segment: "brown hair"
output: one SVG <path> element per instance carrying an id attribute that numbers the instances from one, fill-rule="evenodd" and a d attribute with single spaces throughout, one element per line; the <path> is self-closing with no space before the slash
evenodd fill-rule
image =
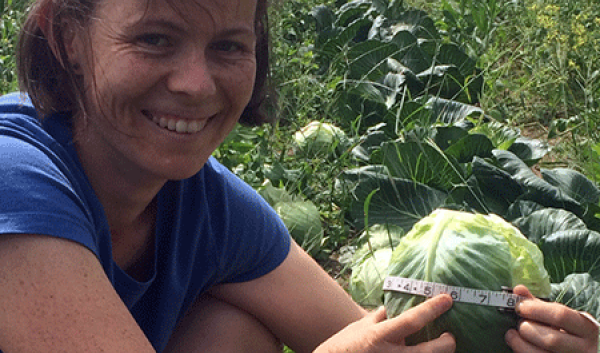
<path id="1" fill-rule="evenodd" d="M 55 112 L 70 111 L 84 111 L 83 96 L 83 84 L 70 65 L 62 38 L 65 21 L 73 21 L 84 30 L 99 0 L 35 0 L 20 32 L 17 54 L 17 66 L 20 89 L 28 93 L 41 119 Z M 257 4 L 255 25 L 257 34 L 256 53 L 256 76 L 252 96 L 240 118 L 240 123 L 250 126 L 259 125 L 270 120 L 262 108 L 268 96 L 269 58 L 270 48 L 267 9 L 267 0 L 258 0 Z"/>

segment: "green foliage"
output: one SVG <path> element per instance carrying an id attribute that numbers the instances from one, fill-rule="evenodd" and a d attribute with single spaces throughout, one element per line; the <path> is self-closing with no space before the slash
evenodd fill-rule
<path id="1" fill-rule="evenodd" d="M 0 2 L 0 95 L 17 90 L 18 86 L 15 70 L 16 66 L 14 53 L 16 49 L 17 34 L 25 10 L 26 0 L 4 0 Z"/>
<path id="2" fill-rule="evenodd" d="M 403 228 L 388 224 L 376 224 L 364 231 L 359 238 L 361 245 L 354 254 L 352 260 L 352 273 L 349 283 L 349 291 L 353 299 L 358 303 L 366 307 L 377 307 L 383 305 L 383 284 L 387 274 L 387 270 L 393 250 L 404 234 Z"/>
<path id="3" fill-rule="evenodd" d="M 385 123 L 387 135 L 398 135 L 402 129 L 410 128 L 414 125 L 429 126 L 433 121 L 424 110 L 430 96 L 467 104 L 478 102 L 483 81 L 473 59 L 469 57 L 454 44 L 443 42 L 433 21 L 426 13 L 417 10 L 405 9 L 400 1 L 384 2 L 352 1 L 334 10 L 321 6 L 314 9 L 313 14 L 317 23 L 317 36 L 314 47 L 318 50 L 317 60 L 321 69 L 341 78 L 336 84 L 334 102 L 335 115 L 341 119 L 341 124 L 360 134 L 380 123 Z"/>

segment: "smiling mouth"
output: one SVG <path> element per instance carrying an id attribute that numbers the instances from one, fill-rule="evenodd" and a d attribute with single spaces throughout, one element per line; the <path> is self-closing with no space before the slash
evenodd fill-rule
<path id="1" fill-rule="evenodd" d="M 178 133 L 185 134 L 193 134 L 198 132 L 202 130 L 205 126 L 209 119 L 197 120 L 183 119 L 179 118 L 169 115 L 155 115 L 145 110 L 141 112 L 158 126 L 164 129 Z"/>

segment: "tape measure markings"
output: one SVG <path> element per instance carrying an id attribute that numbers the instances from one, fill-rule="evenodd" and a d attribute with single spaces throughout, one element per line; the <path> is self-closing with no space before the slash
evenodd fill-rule
<path id="1" fill-rule="evenodd" d="M 392 291 L 428 297 L 432 297 L 444 293 L 449 294 L 455 302 L 469 303 L 486 306 L 491 306 L 501 308 L 514 309 L 518 302 L 526 298 L 515 294 L 503 291 L 497 291 L 485 290 L 446 285 L 440 283 L 430 282 L 406 278 L 389 276 L 385 279 L 383 289 L 385 291 Z"/>

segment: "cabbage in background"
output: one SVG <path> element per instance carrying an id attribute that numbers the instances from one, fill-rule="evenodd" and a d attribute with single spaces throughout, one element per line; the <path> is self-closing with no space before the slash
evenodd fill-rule
<path id="1" fill-rule="evenodd" d="M 356 302 L 365 307 L 378 307 L 383 305 L 383 285 L 387 272 L 393 249 L 398 243 L 404 232 L 400 227 L 390 224 L 377 224 L 372 226 L 359 237 L 364 242 L 353 255 L 352 264 L 352 274 L 349 281 L 349 291 L 352 297 Z"/>
<path id="2" fill-rule="evenodd" d="M 281 218 L 293 239 L 308 253 L 312 256 L 316 256 L 320 252 L 324 234 L 319 211 L 315 204 L 311 201 L 297 201 L 287 202 L 283 201 L 275 204 L 274 208 L 276 212 Z"/>
<path id="3" fill-rule="evenodd" d="M 325 157 L 323 156 L 337 157 L 344 153 L 346 149 L 350 148 L 351 143 L 346 134 L 339 128 L 332 124 L 318 121 L 312 121 L 294 134 L 293 138 L 300 154 L 305 156 L 314 157 Z"/>
<path id="4" fill-rule="evenodd" d="M 312 256 L 316 256 L 321 250 L 324 234 L 319 210 L 315 204 L 309 200 L 303 200 L 290 194 L 283 187 L 279 188 L 274 187 L 270 181 L 266 181 L 257 191 L 274 209 L 285 225 L 293 239 L 308 253 Z"/>
<path id="5" fill-rule="evenodd" d="M 514 226 L 495 215 L 476 215 L 471 213 L 439 209 L 420 221 L 403 237 L 393 253 L 389 268 L 389 275 L 471 288 L 498 291 L 504 286 L 513 287 L 519 284 L 525 284 L 537 297 L 548 297 L 550 290 L 549 276 L 544 267 L 543 256 L 537 246 L 525 238 Z M 457 343 L 457 352 L 512 352 L 503 339 L 508 328 L 516 327 L 517 319 L 515 315 L 499 312 L 497 308 L 465 303 L 454 303 L 453 308 L 435 321 L 407 339 L 407 344 L 415 344 L 436 338 L 444 332 L 449 331 L 455 336 Z M 408 309 L 424 301 L 425 297 L 387 291 L 384 296 L 388 317 L 396 316 Z"/>

